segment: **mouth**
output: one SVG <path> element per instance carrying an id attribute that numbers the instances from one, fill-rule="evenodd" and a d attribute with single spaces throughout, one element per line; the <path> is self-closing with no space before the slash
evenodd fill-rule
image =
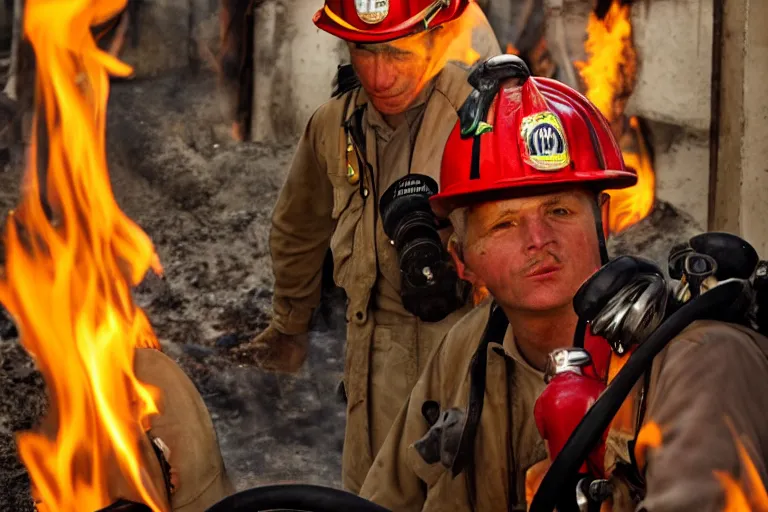
<path id="1" fill-rule="evenodd" d="M 562 267 L 558 265 L 543 265 L 541 266 L 537 266 L 531 269 L 525 273 L 525 277 L 529 278 L 540 279 L 551 277 L 560 271 Z"/>

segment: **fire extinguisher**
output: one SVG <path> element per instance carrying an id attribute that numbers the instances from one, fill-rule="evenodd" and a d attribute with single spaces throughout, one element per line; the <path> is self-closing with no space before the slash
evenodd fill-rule
<path id="1" fill-rule="evenodd" d="M 555 350 L 549 356 L 545 370 L 545 379 L 547 386 L 537 400 L 534 409 L 534 416 L 539 433 L 545 441 L 550 461 L 556 458 L 588 411 L 606 389 L 606 382 L 611 353 L 611 347 L 605 339 L 593 335 L 587 328 L 583 346 Z M 567 489 L 576 490 L 578 510 L 599 510 L 599 505 L 610 491 L 604 469 L 605 445 L 608 429 L 606 428 L 597 444 L 583 463 L 575 476 L 575 480 L 565 485 Z M 566 512 L 568 508 L 561 507 L 560 512 Z M 567 500 L 567 504 L 573 504 L 572 500 Z"/>

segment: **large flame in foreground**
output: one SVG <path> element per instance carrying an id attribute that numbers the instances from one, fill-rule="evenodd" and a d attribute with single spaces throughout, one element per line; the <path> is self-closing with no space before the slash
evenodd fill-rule
<path id="1" fill-rule="evenodd" d="M 630 5 L 619 5 L 619 0 L 614 0 L 603 20 L 591 13 L 587 28 L 588 35 L 585 47 L 588 57 L 587 62 L 574 62 L 586 87 L 585 95 L 595 104 L 612 125 L 614 133 L 620 141 L 626 165 L 635 169 L 638 174 L 638 183 L 632 188 L 606 191 L 611 195 L 609 218 L 609 229 L 611 233 L 617 233 L 640 221 L 651 212 L 654 202 L 655 178 L 649 152 L 646 146 L 636 118 L 631 118 L 627 124 L 623 114 L 626 103 L 634 87 L 637 63 L 637 56 L 632 43 L 632 29 L 630 21 Z"/>
<path id="2" fill-rule="evenodd" d="M 146 315 L 132 302 L 130 287 L 138 283 L 150 267 L 160 273 L 160 265 L 149 237 L 120 210 L 112 194 L 105 156 L 105 132 L 108 74 L 128 76 L 131 68 L 98 49 L 88 28 L 110 18 L 125 5 L 125 0 L 29 0 L 25 3 L 24 32 L 34 49 L 37 64 L 35 125 L 46 122 L 47 163 L 41 166 L 35 156 L 41 143 L 34 134 L 20 206 L 7 219 L 5 237 L 6 265 L 0 272 L 0 300 L 12 315 L 18 327 L 22 343 L 42 373 L 48 390 L 49 408 L 43 428 L 17 436 L 20 457 L 28 469 L 41 511 L 70 512 L 94 511 L 112 504 L 117 498 L 114 481 L 117 475 L 130 492 L 157 512 L 166 509 L 164 495 L 150 483 L 140 447 L 159 396 L 136 380 L 133 370 L 134 350 L 138 347 L 159 347 Z"/>

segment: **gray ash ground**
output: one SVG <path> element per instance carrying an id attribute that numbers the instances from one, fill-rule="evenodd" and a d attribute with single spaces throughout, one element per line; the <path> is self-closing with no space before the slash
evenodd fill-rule
<path id="1" fill-rule="evenodd" d="M 134 293 L 138 304 L 146 310 L 165 349 L 195 381 L 212 414 L 227 467 L 238 490 L 269 482 L 296 481 L 339 486 L 345 410 L 335 391 L 342 371 L 344 328 L 340 297 L 336 296 L 330 323 L 318 321 L 312 333 L 309 360 L 298 376 L 275 376 L 238 363 L 222 345 L 233 345 L 260 332 L 268 324 L 273 283 L 267 243 L 271 210 L 292 157 L 293 140 L 280 147 L 232 142 L 228 126 L 220 119 L 213 76 L 171 74 L 114 84 L 109 106 L 108 151 L 114 193 L 122 209 L 147 232 L 154 242 L 164 268 L 163 279 L 150 274 Z M 44 409 L 43 382 L 17 340 L 12 325 L 0 319 L 0 511 L 31 511 L 26 472 L 16 457 L 14 432 L 31 428 Z M 670 245 L 697 232 L 689 220 L 667 205 L 660 205 L 651 216 L 610 243 L 615 253 L 638 253 L 663 262 Z M 0 173 L 0 215 L 16 205 L 20 176 L 20 168 Z"/>

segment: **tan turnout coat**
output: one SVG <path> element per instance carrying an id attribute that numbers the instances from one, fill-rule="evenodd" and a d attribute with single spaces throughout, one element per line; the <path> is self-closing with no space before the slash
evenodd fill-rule
<path id="1" fill-rule="evenodd" d="M 658 512 L 675 511 L 723 511 L 725 496 L 717 474 L 728 474 L 748 492 L 746 464 L 737 449 L 736 436 L 740 439 L 761 480 L 755 483 L 761 487 L 768 477 L 768 339 L 742 326 L 712 321 L 700 321 L 692 324 L 673 340 L 655 360 L 648 383 L 646 408 L 640 425 L 656 422 L 662 430 L 661 446 L 643 451 L 647 462 L 643 473 L 646 495 L 629 500 L 625 481 L 615 479 L 617 489 L 613 510 Z M 429 429 L 420 409 L 426 400 L 437 400 L 442 410 L 454 407 L 465 410 L 468 405 L 470 364 L 488 319 L 488 305 L 476 309 L 456 324 L 434 354 L 397 419 L 364 484 L 361 495 L 394 511 L 474 511 L 525 510 L 525 471 L 546 456 L 534 424 L 532 405 L 544 386 L 528 376 L 534 371 L 516 355 L 509 331 L 503 342 L 491 341 L 487 348 L 487 375 L 484 404 L 473 452 L 474 472 L 464 471 L 454 478 L 441 463 L 427 464 L 413 446 Z M 621 447 L 623 437 L 613 430 L 606 460 L 628 459 L 628 446 Z M 468 478 L 472 478 L 476 491 L 472 494 Z M 633 398 L 639 399 L 641 384 Z"/>
<path id="2" fill-rule="evenodd" d="M 389 185 L 411 171 L 432 176 L 439 183 L 439 169 L 445 143 L 457 120 L 457 111 L 472 90 L 467 81 L 467 70 L 450 62 L 427 87 L 412 107 L 406 112 L 404 124 L 392 130 L 369 102 L 365 90 L 357 88 L 325 103 L 312 115 L 302 136 L 273 214 L 270 243 L 275 279 L 273 323 L 280 331 L 290 334 L 306 331 L 313 311 L 319 304 L 322 262 L 329 245 L 333 255 L 335 283 L 345 290 L 348 301 L 346 314 L 347 332 L 344 379 L 347 402 L 347 417 L 343 461 L 343 484 L 348 490 L 358 491 L 374 457 L 399 409 L 421 372 L 432 349 L 467 308 L 456 312 L 440 322 L 424 323 L 404 309 L 399 297 L 400 274 L 396 251 L 385 238 L 378 209 L 378 198 Z M 358 167 L 354 154 L 348 158 L 348 141 L 342 124 L 362 105 L 366 108 L 362 120 L 367 162 L 372 166 L 373 176 L 357 168 L 362 184 L 348 178 L 348 162 Z M 495 40 L 486 40 L 485 56 L 498 54 L 500 50 Z"/>

